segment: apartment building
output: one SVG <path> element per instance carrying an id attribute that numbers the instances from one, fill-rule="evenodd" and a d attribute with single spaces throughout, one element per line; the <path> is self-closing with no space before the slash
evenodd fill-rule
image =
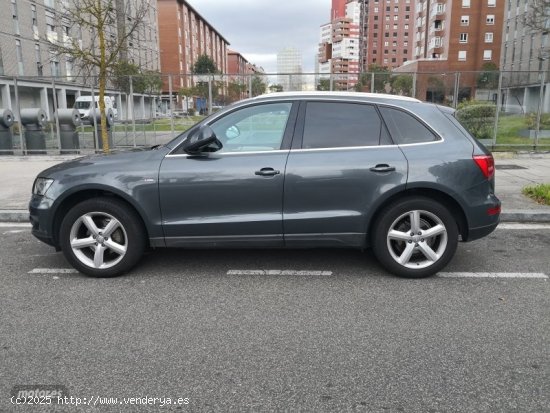
<path id="1" fill-rule="evenodd" d="M 361 3 L 359 0 L 333 0 L 331 12 L 331 22 L 321 26 L 320 31 L 319 56 L 319 65 L 320 79 L 332 77 L 338 89 L 348 89 L 352 87 L 357 83 L 359 71 L 360 37 Z"/>
<path id="2" fill-rule="evenodd" d="M 5 0 L 7 8 L 6 13 L 0 13 L 0 75 L 32 77 L 54 77 L 71 81 L 78 81 L 77 77 L 90 75 L 90 73 L 83 73 L 75 62 L 65 56 L 57 56 L 51 48 L 49 42 L 65 41 L 70 37 L 78 40 L 84 49 L 97 47 L 97 36 L 93 33 L 88 33 L 67 19 L 63 12 L 64 8 L 76 6 L 75 0 Z M 148 13 L 142 25 L 129 42 L 128 47 L 128 59 L 144 69 L 151 70 L 159 70 L 160 66 L 158 46 L 157 27 L 156 0 L 146 2 Z M 117 3 L 117 22 L 132 18 L 131 11 L 127 10 L 123 1 Z M 119 28 L 115 25 L 108 29 L 108 36 L 115 37 Z"/>
<path id="3" fill-rule="evenodd" d="M 94 68 L 81 68 L 77 62 L 65 55 L 57 55 L 51 47 L 51 42 L 67 41 L 71 38 L 76 40 L 81 44 L 83 49 L 97 50 L 97 34 L 89 32 L 69 20 L 64 12 L 67 8 L 76 7 L 76 0 L 4 0 L 5 12 L 0 14 L 0 77 L 0 107 L 10 108 L 16 112 L 15 78 L 18 78 L 18 95 L 20 108 L 39 107 L 45 110 L 51 118 L 56 105 L 61 108 L 71 107 L 78 96 L 83 93 L 90 93 L 90 87 L 97 87 L 97 83 L 94 79 Z M 144 69 L 158 71 L 160 67 L 157 28 L 157 15 L 156 0 L 137 0 L 137 4 L 147 4 L 147 14 L 139 30 L 129 39 L 127 52 L 124 57 Z M 107 28 L 108 39 L 114 39 L 126 21 L 130 21 L 134 16 L 129 3 L 122 0 L 117 0 L 113 26 Z M 110 89 L 111 93 L 122 109 L 120 93 Z M 119 110 L 120 115 L 124 114 L 124 110 Z"/>
<path id="4" fill-rule="evenodd" d="M 488 62 L 498 66 L 500 61 L 500 52 L 505 5 L 505 0 L 416 0 L 415 11 L 413 49 L 415 58 L 396 70 L 400 72 L 413 72 L 427 75 L 420 76 L 417 85 L 419 90 L 418 97 L 434 101 L 452 100 L 457 101 L 475 96 L 476 88 L 477 71 L 481 71 Z M 460 78 L 458 85 L 452 73 L 459 74 Z M 443 77 L 437 78 L 428 75 L 433 73 Z"/>
<path id="5" fill-rule="evenodd" d="M 415 29 L 415 0 L 361 0 L 361 17 L 360 26 L 361 30 L 360 61 L 360 70 L 364 72 L 368 71 L 368 66 L 374 65 L 391 68 L 397 68 L 413 58 Z"/>
<path id="6" fill-rule="evenodd" d="M 173 79 L 173 90 L 192 86 L 194 81 L 191 75 L 193 67 L 198 57 L 202 55 L 208 55 L 215 63 L 221 73 L 228 73 L 228 50 L 229 42 L 194 8 L 186 0 L 157 0 L 159 13 L 159 27 L 161 71 L 164 75 L 175 75 Z M 167 92 L 169 88 L 168 82 L 165 80 L 164 91 Z"/>
<path id="7" fill-rule="evenodd" d="M 500 66 L 503 73 L 503 103 L 505 108 L 511 108 L 525 112 L 538 112 L 539 102 L 542 102 L 542 108 L 544 112 L 550 111 L 550 45 L 549 32 L 539 28 L 535 29 L 525 24 L 530 18 L 530 0 L 507 0 L 506 5 L 503 36 L 502 41 Z M 541 85 L 544 93 L 541 100 Z M 548 26 L 550 30 L 550 20 Z"/>

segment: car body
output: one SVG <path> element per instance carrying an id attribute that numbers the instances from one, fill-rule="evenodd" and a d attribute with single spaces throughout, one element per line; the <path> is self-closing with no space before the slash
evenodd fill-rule
<path id="1" fill-rule="evenodd" d="M 424 277 L 435 273 L 445 266 L 453 256 L 458 242 L 475 240 L 492 232 L 499 223 L 500 202 L 494 193 L 494 163 L 491 153 L 467 132 L 453 116 L 453 110 L 409 98 L 375 94 L 335 92 L 272 93 L 239 102 L 208 117 L 164 146 L 144 150 L 86 157 L 57 165 L 40 173 L 35 183 L 29 207 L 33 234 L 39 239 L 63 251 L 70 263 L 82 272 L 94 276 L 114 276 L 130 270 L 147 247 L 218 248 L 315 248 L 319 247 L 372 248 L 380 262 L 392 273 L 408 277 Z"/>

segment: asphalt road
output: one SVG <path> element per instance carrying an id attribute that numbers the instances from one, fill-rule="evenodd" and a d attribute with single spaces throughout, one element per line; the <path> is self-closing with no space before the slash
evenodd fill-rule
<path id="1" fill-rule="evenodd" d="M 478 412 L 550 412 L 550 281 L 546 278 L 437 278 L 409 281 L 385 274 L 369 252 L 341 250 L 295 251 L 159 251 L 148 254 L 131 274 L 113 279 L 95 279 L 54 270 L 70 268 L 61 254 L 32 238 L 27 228 L 2 226 L 0 232 L 0 411 L 253 411 Z M 499 229 L 486 239 L 461 245 L 447 272 L 536 273 L 550 275 L 550 226 L 521 229 Z M 75 401 L 98 404 L 103 398 L 118 397 L 116 406 L 16 406 L 10 403 L 10 393 L 15 385 L 64 385 Z M 187 398 L 188 404 L 143 406 L 119 404 L 128 398 Z M 323 271 L 322 275 L 227 275 L 230 270 L 268 270 Z"/>

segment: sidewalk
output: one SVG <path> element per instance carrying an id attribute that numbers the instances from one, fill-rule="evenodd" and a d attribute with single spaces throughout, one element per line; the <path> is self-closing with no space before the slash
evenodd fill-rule
<path id="1" fill-rule="evenodd" d="M 497 170 L 496 173 L 496 194 L 501 199 L 503 207 L 501 218 L 502 222 L 550 222 L 550 206 L 540 205 L 521 194 L 522 187 L 539 183 L 550 183 L 550 153 L 544 154 L 524 154 L 494 153 Z M 21 157 L 9 156 L 0 156 L 0 222 L 28 222 L 28 215 L 27 206 L 31 195 L 32 185 L 37 174 L 43 170 L 60 162 L 74 158 L 74 156 L 31 156 Z"/>

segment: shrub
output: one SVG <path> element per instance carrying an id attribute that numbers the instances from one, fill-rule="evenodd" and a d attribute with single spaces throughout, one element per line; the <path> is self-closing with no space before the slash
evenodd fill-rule
<path id="1" fill-rule="evenodd" d="M 458 119 L 471 134 L 478 139 L 492 139 L 494 130 L 494 126 L 496 111 L 496 107 L 493 103 L 474 101 L 463 101 L 458 107 L 456 115 Z"/>

